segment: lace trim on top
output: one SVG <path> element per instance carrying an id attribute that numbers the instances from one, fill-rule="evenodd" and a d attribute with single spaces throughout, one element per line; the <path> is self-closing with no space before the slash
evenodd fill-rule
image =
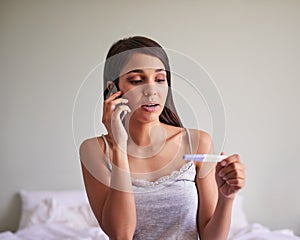
<path id="1" fill-rule="evenodd" d="M 132 177 L 132 184 L 137 187 L 154 187 L 160 185 L 168 185 L 173 182 L 175 181 L 181 176 L 185 174 L 187 174 L 191 177 L 190 180 L 194 180 L 195 174 L 196 172 L 194 167 L 194 163 L 191 161 L 185 164 L 178 170 L 173 171 L 170 175 L 168 175 L 161 177 L 158 179 L 154 181 L 150 181 L 141 179 L 133 179 Z"/>

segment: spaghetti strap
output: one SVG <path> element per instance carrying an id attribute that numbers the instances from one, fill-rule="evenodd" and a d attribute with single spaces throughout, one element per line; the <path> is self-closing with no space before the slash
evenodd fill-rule
<path id="1" fill-rule="evenodd" d="M 190 133 L 188 128 L 185 128 L 187 134 L 190 151 L 190 154 L 192 154 L 192 147 Z"/>
<path id="2" fill-rule="evenodd" d="M 109 146 L 106 138 L 103 133 L 101 136 L 105 144 L 105 158 L 107 166 L 110 171 L 112 171 L 112 166 L 110 161 L 109 150 Z"/>

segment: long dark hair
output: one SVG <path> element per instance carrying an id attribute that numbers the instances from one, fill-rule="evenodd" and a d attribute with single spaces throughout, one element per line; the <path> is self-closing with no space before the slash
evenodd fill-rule
<path id="1" fill-rule="evenodd" d="M 169 89 L 164 107 L 162 112 L 159 117 L 160 122 L 170 125 L 180 127 L 184 127 L 179 117 L 175 107 L 172 95 L 171 86 L 171 78 L 169 62 L 167 54 L 164 50 L 158 43 L 151 39 L 141 36 L 135 36 L 133 37 L 125 38 L 118 41 L 113 44 L 109 50 L 105 61 L 103 77 L 104 79 L 103 84 L 105 90 L 104 93 L 104 99 L 106 99 L 108 91 L 107 86 L 107 81 L 114 81 L 118 89 L 118 81 L 119 75 L 121 70 L 129 60 L 130 56 L 134 53 L 142 53 L 156 57 L 160 59 L 164 65 L 166 70 L 167 76 L 167 81 Z"/>

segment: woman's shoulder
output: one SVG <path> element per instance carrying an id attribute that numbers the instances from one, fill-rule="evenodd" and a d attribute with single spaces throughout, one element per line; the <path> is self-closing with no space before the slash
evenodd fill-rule
<path id="1" fill-rule="evenodd" d="M 203 142 L 209 141 L 209 142 L 211 141 L 211 137 L 209 133 L 203 130 L 197 129 L 190 128 L 192 129 L 188 129 L 192 136 L 193 135 L 200 138 L 198 139 Z"/>
<path id="2" fill-rule="evenodd" d="M 90 170 L 95 168 L 95 166 L 99 166 L 97 168 L 98 170 L 103 168 L 104 165 L 106 170 L 107 164 L 106 160 L 107 158 L 107 150 L 104 141 L 100 139 L 103 135 L 100 136 L 93 137 L 83 140 L 79 148 L 79 153 L 80 159 L 83 164 L 86 168 Z M 105 161 L 102 160 L 104 159 Z"/>
<path id="3" fill-rule="evenodd" d="M 190 128 L 192 129 L 188 129 L 188 130 L 190 134 L 191 143 L 192 143 L 194 151 L 193 151 L 195 154 L 200 153 L 209 153 L 212 145 L 212 139 L 209 133 L 203 130 Z"/>
<path id="4" fill-rule="evenodd" d="M 169 135 L 173 136 L 171 135 L 175 136 L 181 133 L 184 135 L 186 135 L 187 131 L 191 140 L 192 148 L 195 150 L 192 152 L 197 153 L 206 153 L 206 151 L 209 151 L 210 147 L 212 144 L 212 140 L 211 135 L 207 132 L 203 130 L 191 128 L 183 127 L 178 127 L 169 125 L 167 126 L 171 134 Z"/>
<path id="5" fill-rule="evenodd" d="M 81 142 L 79 149 L 79 152 L 90 150 L 92 150 L 99 147 L 99 145 L 101 149 L 104 149 L 105 147 L 105 142 L 101 139 L 103 139 L 103 136 L 106 137 L 108 136 L 106 135 L 102 135 L 101 136 L 97 136 L 85 139 Z"/>
<path id="6" fill-rule="evenodd" d="M 164 124 L 169 131 L 174 134 L 185 132 L 187 129 L 191 136 L 191 137 L 198 138 L 196 137 L 201 138 L 201 141 L 211 141 L 211 137 L 209 133 L 203 130 L 191 128 L 184 127 L 180 127 Z"/>

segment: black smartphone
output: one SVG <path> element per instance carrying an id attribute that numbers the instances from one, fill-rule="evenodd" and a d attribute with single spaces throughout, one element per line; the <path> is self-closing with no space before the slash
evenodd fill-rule
<path id="1" fill-rule="evenodd" d="M 109 90 L 107 87 L 106 90 L 104 92 L 104 96 L 106 100 L 112 93 L 115 93 L 119 91 L 118 79 L 117 79 L 113 81 L 113 87 Z M 122 97 L 122 96 L 121 94 L 118 98 Z"/>
<path id="2" fill-rule="evenodd" d="M 119 91 L 120 91 L 118 83 L 118 79 L 114 80 L 113 83 L 114 83 L 112 88 L 109 91 L 108 88 L 104 91 L 104 95 L 106 100 L 110 95 Z M 122 112 L 120 116 L 120 119 L 121 117 L 123 124 L 124 122 L 124 113 Z M 120 98 L 123 96 L 121 95 L 116 98 Z M 121 104 L 117 104 L 116 108 L 119 105 Z"/>

